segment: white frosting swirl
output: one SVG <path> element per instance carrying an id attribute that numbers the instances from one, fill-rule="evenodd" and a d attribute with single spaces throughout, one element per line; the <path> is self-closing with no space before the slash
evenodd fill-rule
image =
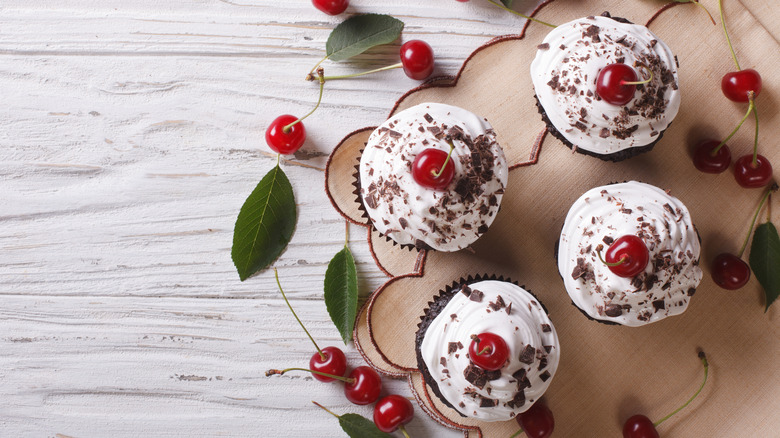
<path id="1" fill-rule="evenodd" d="M 463 415 L 487 421 L 505 421 L 528 409 L 546 391 L 558 367 L 560 356 L 559 341 L 555 330 L 546 312 L 532 295 L 517 285 L 503 281 L 487 280 L 468 285 L 472 291 L 481 291 L 484 295 L 478 303 L 459 291 L 428 326 L 421 347 L 421 354 L 430 374 L 437 384 L 442 395 Z M 509 362 L 500 370 L 500 377 L 486 382 L 481 389 L 465 378 L 464 371 L 472 364 L 467 354 L 472 335 L 477 335 L 485 332 L 491 332 L 503 338 L 509 347 Z M 507 307 L 512 303 L 509 314 L 503 306 L 497 310 L 490 305 L 497 302 L 499 295 Z M 498 402 L 495 406 L 481 407 L 484 399 Z M 450 343 L 460 343 L 462 348 L 450 353 Z M 521 398 L 514 398 L 522 391 Z M 526 357 L 521 357 L 527 348 Z"/>
<path id="2" fill-rule="evenodd" d="M 575 305 L 595 319 L 614 322 L 629 326 L 642 326 L 685 311 L 692 295 L 702 278 L 702 271 L 699 266 L 700 242 L 688 210 L 678 199 L 651 185 L 632 181 L 593 188 L 582 195 L 571 207 L 564 223 L 558 246 L 558 267 L 567 291 Z M 632 278 L 619 277 L 598 259 L 597 248 L 602 245 L 604 254 L 610 242 L 624 235 L 636 235 L 643 239 L 649 250 L 651 260 L 643 272 Z"/>
<path id="3" fill-rule="evenodd" d="M 360 193 L 366 210 L 375 228 L 399 243 L 431 248 L 442 251 L 455 251 L 466 247 L 487 231 L 498 210 L 508 176 L 508 168 L 503 151 L 496 141 L 496 135 L 488 121 L 460 107 L 436 103 L 424 103 L 400 112 L 384 123 L 371 134 L 360 161 Z M 444 192 L 421 187 L 413 180 L 411 169 L 414 159 L 423 149 L 434 148 L 449 152 L 450 146 L 444 136 L 449 134 L 454 134 L 452 161 L 455 168 L 455 176 Z"/>
<path id="4" fill-rule="evenodd" d="M 628 148 L 645 146 L 655 141 L 676 116 L 680 103 L 676 58 L 668 46 L 644 26 L 619 22 L 607 17 L 596 16 L 578 19 L 555 28 L 546 36 L 531 65 L 531 74 L 536 94 L 547 116 L 557 131 L 576 147 L 599 154 L 611 154 Z M 634 98 L 625 106 L 612 105 L 600 99 L 596 94 L 596 82 L 599 72 L 607 65 L 620 62 L 636 67 L 640 79 L 647 74 L 637 65 L 642 64 L 652 69 L 653 78 L 650 83 L 638 86 Z"/>

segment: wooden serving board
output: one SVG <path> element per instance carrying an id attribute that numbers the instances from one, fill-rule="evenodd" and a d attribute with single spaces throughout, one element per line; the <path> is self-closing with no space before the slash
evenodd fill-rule
<path id="1" fill-rule="evenodd" d="M 679 115 L 653 151 L 615 164 L 574 153 L 548 134 L 535 106 L 529 65 L 549 28 L 532 23 L 518 35 L 499 37 L 475 51 L 455 78 L 439 79 L 408 92 L 390 114 L 423 102 L 440 102 L 460 106 L 487 118 L 495 128 L 512 169 L 500 212 L 488 233 L 473 246 L 474 252 L 420 252 L 397 246 L 372 230 L 355 197 L 355 166 L 372 128 L 351 133 L 333 152 L 327 165 L 326 190 L 336 209 L 353 223 L 364 225 L 377 266 L 391 277 L 361 310 L 355 333 L 357 346 L 368 362 L 383 374 L 407 379 L 423 410 L 444 425 L 464 431 L 464 436 L 508 437 L 518 429 L 516 422 L 488 423 L 463 418 L 436 399 L 421 380 L 415 361 L 414 334 L 427 303 L 448 283 L 471 274 L 496 274 L 511 277 L 532 290 L 547 307 L 560 337 L 562 356 L 559 369 L 545 397 L 556 418 L 556 436 L 619 436 L 624 420 L 637 412 L 657 420 L 680 405 L 699 386 L 703 372 L 695 350 L 702 347 L 711 361 L 711 379 L 698 399 L 685 410 L 659 427 L 664 437 L 734 436 L 773 437 L 780 428 L 780 304 L 765 313 L 763 293 L 755 279 L 739 291 L 724 291 L 713 284 L 708 267 L 718 252 L 737 252 L 763 191 L 739 188 L 730 172 L 718 175 L 701 174 L 692 166 L 691 147 L 704 138 L 723 138 L 743 116 L 746 106 L 728 101 L 720 91 L 720 77 L 734 68 L 721 27 L 712 25 L 701 9 L 689 4 L 666 8 L 649 26 L 678 56 L 682 104 Z M 703 240 L 702 265 L 706 274 L 686 313 L 640 328 L 603 325 L 585 318 L 569 301 L 552 252 L 568 209 L 576 198 L 592 187 L 623 180 L 639 180 L 667 189 L 687 205 Z M 763 0 L 747 1 L 725 0 L 725 11 L 730 32 L 743 68 L 754 68 L 763 74 L 764 90 L 757 101 L 761 119 L 760 152 L 780 169 L 778 91 L 780 87 L 780 45 L 772 33 L 780 27 L 778 8 L 767 8 L 758 19 L 752 12 Z M 606 11 L 637 23 L 646 23 L 663 4 L 653 1 L 600 0 L 596 1 L 553 0 L 545 3 L 535 13 L 540 19 L 557 24 Z M 753 123 L 749 121 L 729 144 L 735 158 L 752 150 Z M 780 223 L 780 209 L 775 196 L 773 221 Z M 705 6 L 716 13 L 717 1 L 704 1 Z"/>

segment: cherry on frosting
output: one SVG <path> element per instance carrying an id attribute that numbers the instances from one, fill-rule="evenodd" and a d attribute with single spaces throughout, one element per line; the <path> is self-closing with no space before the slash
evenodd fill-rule
<path id="1" fill-rule="evenodd" d="M 622 106 L 628 104 L 633 98 L 637 87 L 635 83 L 639 80 L 636 70 L 627 64 L 619 63 L 615 63 L 605 66 L 599 73 L 596 83 L 596 91 L 600 98 L 613 105 Z"/>
<path id="2" fill-rule="evenodd" d="M 635 235 L 624 235 L 617 239 L 610 245 L 605 254 L 604 262 L 612 272 L 621 277 L 633 277 L 644 271 L 649 262 L 649 251 L 646 245 L 642 239 Z"/>
<path id="3" fill-rule="evenodd" d="M 495 334 L 489 332 L 485 332 L 477 335 L 473 335 L 469 348 L 469 357 L 472 362 L 479 367 L 488 371 L 493 371 L 501 369 L 507 362 L 509 355 L 509 349 L 503 338 Z"/>
<path id="4" fill-rule="evenodd" d="M 412 175 L 414 180 L 420 185 L 430 189 L 444 191 L 455 177 L 455 167 L 448 153 L 442 150 L 433 148 L 427 148 L 418 154 L 412 165 Z"/>

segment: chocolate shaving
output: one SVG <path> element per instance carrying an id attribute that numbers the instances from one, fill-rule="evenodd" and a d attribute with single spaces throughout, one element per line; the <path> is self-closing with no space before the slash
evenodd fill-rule
<path id="1" fill-rule="evenodd" d="M 464 371 L 464 375 L 465 379 L 473 385 L 480 389 L 484 387 L 488 380 L 485 371 L 472 363 L 471 362 Z"/>
<path id="2" fill-rule="evenodd" d="M 532 364 L 534 360 L 536 349 L 529 344 L 528 343 L 520 354 L 519 361 L 526 364 Z"/>
<path id="3" fill-rule="evenodd" d="M 484 293 L 480 291 L 475 289 L 476 290 L 472 290 L 471 294 L 469 296 L 470 300 L 473 301 L 477 302 L 481 302 L 484 296 Z"/>

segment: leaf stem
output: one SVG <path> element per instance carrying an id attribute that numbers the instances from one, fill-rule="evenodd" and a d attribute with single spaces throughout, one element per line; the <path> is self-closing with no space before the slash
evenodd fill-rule
<path id="1" fill-rule="evenodd" d="M 741 127 L 750 114 L 755 110 L 754 95 L 753 91 L 748 91 L 749 99 L 749 106 L 747 112 L 741 120 L 733 131 L 711 152 L 712 156 L 715 156 L 718 152 L 736 133 Z M 756 149 L 757 147 L 757 139 L 756 141 Z"/>
<path id="2" fill-rule="evenodd" d="M 773 191 L 777 190 L 777 185 L 775 184 L 769 188 L 768 188 L 761 201 L 754 215 L 747 235 L 739 252 L 738 257 L 741 259 L 746 249 L 749 239 L 752 233 L 759 214 L 769 196 Z"/>
<path id="3" fill-rule="evenodd" d="M 291 123 L 283 127 L 283 132 L 288 133 L 293 126 L 301 122 L 315 112 L 318 108 L 321 102 L 323 94 L 324 84 L 323 71 L 321 68 L 317 70 L 319 81 L 319 95 L 317 103 L 313 109 L 308 113 L 302 117 Z"/>
<path id="4" fill-rule="evenodd" d="M 349 247 L 348 246 L 349 240 L 349 221 L 346 221 L 345 219 L 345 248 Z"/>
<path id="5" fill-rule="evenodd" d="M 277 285 L 288 307 L 298 322 L 314 345 L 323 361 L 326 360 L 326 356 L 319 347 L 303 324 L 290 304 L 283 290 L 279 279 L 278 272 L 276 268 L 274 268 L 274 271 Z"/>
<path id="6" fill-rule="evenodd" d="M 671 413 L 664 417 L 660 420 L 653 423 L 656 427 L 689 405 L 699 394 L 702 390 L 707 381 L 709 365 L 706 356 L 703 351 L 699 351 L 698 355 L 704 367 L 704 377 L 702 382 L 699 388 L 689 400 L 681 406 Z"/>
<path id="7" fill-rule="evenodd" d="M 283 370 L 271 369 L 266 372 L 266 377 L 274 375 L 282 375 L 290 371 L 301 371 L 308 372 L 319 375 L 327 377 L 344 382 L 349 384 L 354 383 L 355 379 L 326 373 L 318 371 L 308 369 L 304 368 L 288 368 Z"/>
<path id="8" fill-rule="evenodd" d="M 555 28 L 557 26 L 537 19 L 526 15 L 509 8 L 504 5 L 492 0 L 486 0 L 490 3 L 513 14 L 549 27 Z"/>
<path id="9" fill-rule="evenodd" d="M 450 146 L 450 150 L 444 162 L 438 172 L 433 173 L 433 175 L 434 179 L 438 179 L 442 174 L 447 165 L 451 159 L 452 154 L 454 150 L 454 144 L 451 140 L 447 140 Z"/>
<path id="10" fill-rule="evenodd" d="M 370 74 L 383 71 L 400 68 L 403 66 L 402 63 L 399 63 L 384 67 L 362 72 L 351 74 L 346 75 L 330 76 L 324 77 L 323 80 L 326 81 L 344 79 L 356 77 Z"/>
<path id="11" fill-rule="evenodd" d="M 720 16 L 724 33 L 726 37 L 730 50 L 733 60 L 736 66 L 737 70 L 741 70 L 741 69 L 734 51 L 727 29 L 723 12 L 722 0 L 718 0 L 718 4 Z"/>
<path id="12" fill-rule="evenodd" d="M 399 428 L 400 432 L 401 431 L 405 438 L 410 438 L 409 434 L 408 434 L 403 425 L 400 425 Z"/>
<path id="13" fill-rule="evenodd" d="M 324 410 L 332 415 L 337 418 L 340 418 L 340 416 L 334 413 L 322 405 L 315 401 L 312 401 L 312 403 Z"/>

